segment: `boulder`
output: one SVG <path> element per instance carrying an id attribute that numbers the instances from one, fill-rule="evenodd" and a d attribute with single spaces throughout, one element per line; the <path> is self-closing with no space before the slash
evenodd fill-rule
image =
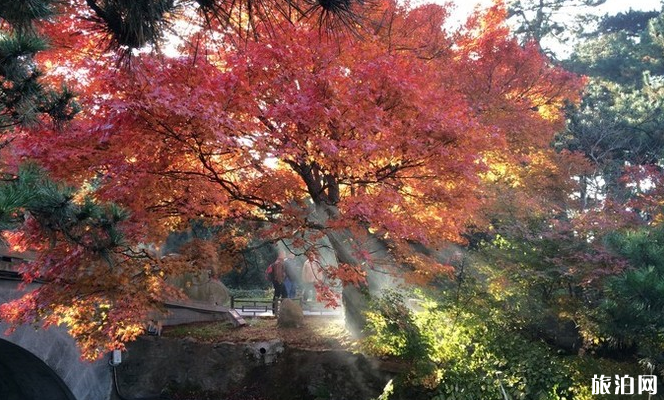
<path id="1" fill-rule="evenodd" d="M 544 316 L 538 326 L 534 326 L 538 336 L 551 345 L 569 354 L 577 354 L 583 345 L 583 338 L 577 325 L 573 320 L 560 317 L 556 315 L 549 314 Z"/>
<path id="2" fill-rule="evenodd" d="M 198 302 L 220 306 L 230 304 L 230 292 L 226 286 L 219 280 L 211 277 L 209 271 L 204 271 L 198 274 L 188 273 L 171 280 L 173 285 L 183 290 L 189 299 Z"/>
<path id="3" fill-rule="evenodd" d="M 281 304 L 278 317 L 278 321 L 277 326 L 284 328 L 294 328 L 302 326 L 304 317 L 303 311 L 300 305 L 291 299 L 284 299 Z"/>
<path id="4" fill-rule="evenodd" d="M 206 301 L 215 305 L 221 306 L 230 304 L 230 291 L 220 280 L 212 278 L 206 283 L 202 285 L 199 290 L 200 296 L 202 299 L 202 301 Z"/>

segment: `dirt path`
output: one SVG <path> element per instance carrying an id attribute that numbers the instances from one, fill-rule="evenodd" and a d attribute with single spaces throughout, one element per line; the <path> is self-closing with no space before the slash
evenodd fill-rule
<path id="1" fill-rule="evenodd" d="M 323 317 L 313 316 L 305 318 L 305 326 L 298 328 L 278 328 L 276 318 L 255 318 L 247 320 L 248 326 L 236 328 L 227 322 L 203 323 L 168 327 L 164 329 L 163 335 L 169 337 L 190 337 L 200 342 L 209 343 L 229 342 L 238 343 L 266 341 L 278 339 L 291 346 L 304 349 L 317 350 L 343 349 L 352 350 L 357 344 L 345 327 L 343 318 L 335 317 Z"/>

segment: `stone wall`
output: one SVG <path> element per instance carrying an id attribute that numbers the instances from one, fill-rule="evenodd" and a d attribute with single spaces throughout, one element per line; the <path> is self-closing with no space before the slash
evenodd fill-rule
<path id="1" fill-rule="evenodd" d="M 117 369 L 118 381 L 121 394 L 128 398 L 146 397 L 181 390 L 217 393 L 222 398 L 251 398 L 273 400 L 312 400 L 317 399 L 340 400 L 367 400 L 378 396 L 389 379 L 389 374 L 379 369 L 378 363 L 361 355 L 342 351 L 312 351 L 290 348 L 277 341 L 242 344 L 223 343 L 217 344 L 206 344 L 187 339 L 144 337 L 128 345 L 128 350 L 123 356 L 123 362 Z"/>
<path id="2" fill-rule="evenodd" d="M 110 398 L 111 388 L 111 372 L 107 359 L 92 363 L 80 361 L 80 353 L 74 341 L 68 334 L 65 328 L 57 327 L 52 327 L 47 330 L 40 329 L 30 326 L 21 326 L 12 334 L 8 336 L 3 334 L 9 326 L 4 323 L 0 323 L 0 338 L 23 348 L 41 360 L 54 371 L 57 376 L 62 380 L 72 393 L 76 400 L 104 400 Z M 12 281 L 0 281 L 0 304 L 20 296 L 17 286 L 18 282 Z"/>

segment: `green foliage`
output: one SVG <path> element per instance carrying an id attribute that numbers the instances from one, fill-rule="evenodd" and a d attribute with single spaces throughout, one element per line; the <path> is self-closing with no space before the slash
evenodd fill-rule
<path id="1" fill-rule="evenodd" d="M 10 78 L 17 77 L 24 77 L 26 72 L 22 67 L 27 64 L 21 62 L 20 58 L 32 57 L 37 53 L 48 48 L 47 42 L 42 38 L 32 35 L 24 35 L 4 33 L 0 41 L 0 73 Z"/>
<path id="2" fill-rule="evenodd" d="M 268 291 L 272 289 L 272 285 L 265 277 L 265 271 L 270 263 L 275 260 L 277 256 L 275 251 L 271 245 L 258 245 L 251 243 L 248 247 L 242 251 L 239 259 L 239 263 L 230 271 L 222 276 L 221 280 L 227 287 L 245 290 L 250 290 L 264 291 L 267 287 Z"/>
<path id="3" fill-rule="evenodd" d="M 664 228 L 657 226 L 627 233 L 614 235 L 609 244 L 630 262 L 630 268 L 618 276 L 607 279 L 605 298 L 598 312 L 597 318 L 600 331 L 616 346 L 632 346 L 637 348 L 640 356 L 648 359 L 657 364 L 664 362 L 662 355 L 664 348 L 664 283 Z"/>
<path id="4" fill-rule="evenodd" d="M 649 24 L 648 28 L 649 36 L 653 43 L 657 44 L 660 48 L 664 48 L 664 13 L 660 13 L 659 15 L 649 20 Z"/>
<path id="5" fill-rule="evenodd" d="M 6 21 L 20 31 L 25 31 L 31 28 L 34 21 L 48 18 L 54 14 L 54 7 L 58 0 L 0 0 L 0 18 Z"/>
<path id="6" fill-rule="evenodd" d="M 0 186 L 0 226 L 6 229 L 15 228 L 23 222 L 27 216 L 32 217 L 44 231 L 53 235 L 62 234 L 66 240 L 77 244 L 94 251 L 103 251 L 120 246 L 123 242 L 123 236 L 119 229 L 119 224 L 130 216 L 127 211 L 112 203 L 100 204 L 88 196 L 80 195 L 76 189 L 53 182 L 43 170 L 31 164 L 22 166 L 16 175 Z"/>
<path id="7" fill-rule="evenodd" d="M 469 277 L 458 290 L 465 292 L 472 290 L 477 293 L 475 297 L 467 300 L 488 308 L 499 307 L 504 318 L 509 319 L 513 328 L 543 339 L 561 351 L 572 353 L 578 351 L 582 344 L 582 339 L 578 328 L 586 328 L 579 322 L 587 319 L 588 307 L 595 297 L 594 288 L 587 285 L 588 281 L 594 280 L 606 271 L 610 271 L 615 257 L 602 246 L 600 240 L 590 240 L 584 233 L 574 229 L 574 225 L 567 220 L 530 216 L 529 221 L 512 221 L 509 226 L 500 228 L 491 241 L 484 242 L 473 254 L 473 263 L 467 268 Z"/>
<path id="8" fill-rule="evenodd" d="M 632 362 L 622 362 L 604 358 L 598 358 L 587 356 L 570 356 L 560 359 L 568 368 L 571 379 L 576 383 L 571 389 L 572 396 L 568 398 L 571 400 L 631 400 L 638 399 L 638 396 L 630 395 L 617 395 L 613 394 L 605 395 L 592 395 L 592 380 L 595 375 L 604 375 L 612 378 L 616 375 L 622 376 L 627 375 L 635 378 L 639 375 L 650 374 L 650 370 L 644 370 L 639 364 Z"/>
<path id="9" fill-rule="evenodd" d="M 653 14 L 632 12 L 619 16 L 607 16 L 600 22 L 598 31 L 581 41 L 570 58 L 564 63 L 567 69 L 591 77 L 581 104 L 569 108 L 567 130 L 558 137 L 557 146 L 585 154 L 594 167 L 595 174 L 580 177 L 583 207 L 591 208 L 606 198 L 623 203 L 643 192 L 637 182 L 623 179 L 627 166 L 656 165 L 664 155 L 664 132 L 661 128 L 664 123 L 663 81 L 664 73 L 660 23 L 662 16 L 648 20 Z"/>
<path id="10" fill-rule="evenodd" d="M 588 15 L 579 15 L 576 11 L 582 7 L 597 6 L 602 4 L 607 0 L 549 0 L 545 1 L 525 0 L 513 0 L 508 2 L 508 15 L 515 29 L 515 33 L 523 42 L 534 41 L 544 49 L 546 48 L 545 40 L 561 43 L 565 43 L 572 37 L 571 32 L 580 31 L 583 23 L 587 24 Z M 569 14 L 577 14 L 577 20 L 573 21 Z M 550 50 L 545 52 L 552 53 Z"/>
<path id="11" fill-rule="evenodd" d="M 317 2 L 306 1 L 302 4 L 291 3 L 285 8 L 276 1 L 256 2 L 249 0 L 227 2 L 223 1 L 206 0 L 87 0 L 86 3 L 94 13 L 92 20 L 98 23 L 101 30 L 107 33 L 109 47 L 114 50 L 118 50 L 123 58 L 131 56 L 133 50 L 149 46 L 158 47 L 170 29 L 172 15 L 180 13 L 185 14 L 188 20 L 193 23 L 192 14 L 187 10 L 193 10 L 202 16 L 206 27 L 219 24 L 234 28 L 251 30 L 259 23 L 271 23 L 275 17 L 280 16 L 295 20 L 300 18 L 317 16 L 321 27 L 330 28 L 354 28 L 353 23 L 360 21 L 354 11 L 354 6 L 363 4 L 364 0 L 329 0 Z M 39 0 L 32 0 L 38 4 Z"/>
<path id="12" fill-rule="evenodd" d="M 659 16 L 659 12 L 655 11 L 638 11 L 629 9 L 630 11 L 610 16 L 606 16 L 601 20 L 598 28 L 595 34 L 602 33 L 622 32 L 636 36 L 640 35 L 643 31 L 647 29 L 650 22 L 650 20 Z"/>
<path id="13" fill-rule="evenodd" d="M 0 34 L 0 134 L 18 125 L 29 125 L 38 121 L 41 115 L 48 115 L 57 126 L 69 121 L 81 110 L 75 99 L 75 94 L 65 87 L 59 90 L 43 87 L 41 83 L 42 74 L 34 60 L 36 54 L 48 48 L 47 40 L 39 36 L 30 28 L 35 21 L 46 18 L 51 15 L 54 1 L 28 0 L 24 1 L 0 1 L 0 19 L 4 20 Z"/>
<path id="14" fill-rule="evenodd" d="M 40 38 L 32 36 L 19 36 L 10 34 L 0 36 L 0 76 L 2 83 L 0 90 L 0 103 L 2 107 L 0 114 L 0 125 L 3 130 L 18 124 L 27 125 L 36 121 L 39 111 L 41 98 L 44 90 L 39 81 L 41 73 L 33 62 L 33 58 L 36 53 L 45 49 L 47 44 Z"/>
<path id="15" fill-rule="evenodd" d="M 654 75 L 659 75 L 664 72 L 661 57 L 658 57 L 659 47 L 654 41 L 647 27 L 636 35 L 631 31 L 616 31 L 597 35 L 580 42 L 570 60 L 566 62 L 566 66 L 576 72 L 629 87 L 643 88 L 642 76 L 645 70 Z"/>
<path id="16" fill-rule="evenodd" d="M 229 291 L 232 297 L 243 299 L 255 299 L 272 300 L 274 293 L 274 288 L 266 289 L 247 289 L 229 288 Z"/>
<path id="17" fill-rule="evenodd" d="M 413 361 L 425 359 L 433 351 L 432 346 L 415 321 L 414 315 L 406 305 L 403 296 L 396 291 L 386 290 L 381 297 L 372 299 L 369 310 L 366 314 L 367 324 L 365 331 L 370 333 L 364 344 L 370 352 L 375 354 L 396 356 L 405 360 Z"/>
<path id="18" fill-rule="evenodd" d="M 123 48 L 136 49 L 151 44 L 156 44 L 160 38 L 166 25 L 166 16 L 177 8 L 174 0 L 100 0 L 98 1 L 88 1 L 88 3 L 108 33 L 112 41 L 112 47 L 119 49 Z"/>
<path id="19" fill-rule="evenodd" d="M 39 106 L 39 111 L 48 115 L 56 126 L 60 127 L 64 124 L 72 120 L 81 110 L 79 103 L 75 100 L 76 94 L 69 88 L 63 85 L 59 92 L 58 91 L 51 89 L 44 93 Z"/>
<path id="20" fill-rule="evenodd" d="M 502 400 L 507 396 L 512 399 L 567 399 L 578 385 L 570 376 L 570 368 L 552 353 L 546 345 L 527 339 L 497 308 L 475 309 L 470 302 L 459 308 L 452 303 L 427 300 L 422 303 L 423 309 L 415 314 L 404 305 L 403 297 L 393 292 L 389 292 L 373 303 L 367 317 L 370 335 L 365 341 L 365 347 L 374 354 L 397 356 L 413 365 L 411 373 L 405 380 L 406 384 L 427 387 L 435 400 L 465 400 L 488 399 Z"/>
<path id="21" fill-rule="evenodd" d="M 543 344 L 531 341 L 523 337 L 519 331 L 512 328 L 498 312 L 489 312 L 483 315 L 479 313 L 475 314 L 458 310 L 452 315 L 448 310 L 432 309 L 422 315 L 423 325 L 431 327 L 430 337 L 438 338 L 432 358 L 440 368 L 440 382 L 436 390 L 435 400 L 452 399 L 504 399 L 506 395 L 514 399 L 562 399 L 568 396 L 574 383 L 568 376 L 570 371 Z"/>
<path id="22" fill-rule="evenodd" d="M 588 356 L 562 356 L 543 343 L 528 336 L 501 308 L 500 303 L 487 302 L 487 298 L 464 299 L 463 303 L 458 303 L 452 298 L 438 297 L 437 301 L 429 299 L 420 302 L 421 311 L 414 312 L 405 307 L 402 296 L 390 292 L 374 303 L 368 318 L 373 334 L 365 341 L 365 348 L 377 354 L 398 356 L 412 364 L 412 368 L 407 376 L 395 381 L 394 393 L 411 397 L 425 388 L 425 397 L 434 400 L 499 400 L 512 399 L 559 400 L 626 399 L 630 396 L 598 396 L 591 393 L 593 376 L 602 374 L 607 376 L 624 375 L 637 376 L 645 372 L 638 364 L 595 358 Z M 421 351 L 427 351 L 424 359 L 415 359 Z M 398 315 L 402 323 L 391 321 Z"/>
<path id="23" fill-rule="evenodd" d="M 660 273 L 664 273 L 664 230 L 661 226 L 633 231 L 628 231 L 624 233 L 615 233 L 607 238 L 607 244 L 615 251 L 629 260 L 631 266 L 638 269 L 656 267 Z"/>

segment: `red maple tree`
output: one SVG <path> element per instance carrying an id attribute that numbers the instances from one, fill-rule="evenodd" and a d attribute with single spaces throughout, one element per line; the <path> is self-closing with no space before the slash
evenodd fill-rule
<path id="1" fill-rule="evenodd" d="M 521 169 L 525 159 L 550 156 L 543 150 L 562 123 L 561 104 L 576 97 L 582 81 L 550 64 L 534 47 L 520 47 L 504 24 L 505 10 L 497 6 L 473 17 L 461 31 L 445 31 L 446 9 L 431 4 L 412 9 L 385 2 L 366 11 L 360 37 L 329 37 L 304 20 L 295 24 L 274 16 L 270 24 L 254 27 L 261 40 L 247 41 L 233 33 L 209 30 L 192 34 L 175 58 L 150 53 L 136 55 L 129 66 L 113 68 L 112 55 L 71 34 L 90 23 L 65 18 L 48 28 L 59 40 L 74 45 L 54 48 L 42 57 L 53 81 L 74 75 L 83 111 L 69 126 L 54 128 L 46 124 L 19 132 L 14 144 L 15 160 L 36 159 L 55 177 L 85 187 L 96 201 L 114 201 L 132 212 L 123 228 L 131 243 L 158 243 L 170 230 L 184 227 L 193 218 L 216 224 L 238 220 L 255 227 L 251 234 L 264 240 L 290 239 L 303 248 L 325 235 L 334 246 L 341 267 L 329 273 L 349 284 L 363 284 L 364 270 L 375 263 L 365 243 L 376 239 L 385 244 L 398 270 L 420 283 L 450 272 L 450 267 L 414 249 L 413 242 L 435 248 L 451 241 L 461 241 L 466 226 L 485 223 L 480 210 L 495 198 L 483 185 L 497 174 Z M 108 259 L 92 255 L 68 241 L 43 248 L 42 257 L 25 267 L 26 276 L 43 275 L 55 268 L 71 282 L 71 287 L 55 280 L 1 309 L 3 319 L 20 323 L 43 318 L 68 323 L 89 357 L 136 337 L 147 311 L 164 298 L 165 278 L 184 271 L 191 262 L 166 262 L 146 254 L 132 259 L 125 250 Z M 226 240 L 248 241 L 246 228 L 239 237 L 225 231 Z M 72 302 L 69 290 L 82 294 Z M 33 246 L 45 238 L 36 235 Z M 101 271 L 119 263 L 123 267 Z"/>

